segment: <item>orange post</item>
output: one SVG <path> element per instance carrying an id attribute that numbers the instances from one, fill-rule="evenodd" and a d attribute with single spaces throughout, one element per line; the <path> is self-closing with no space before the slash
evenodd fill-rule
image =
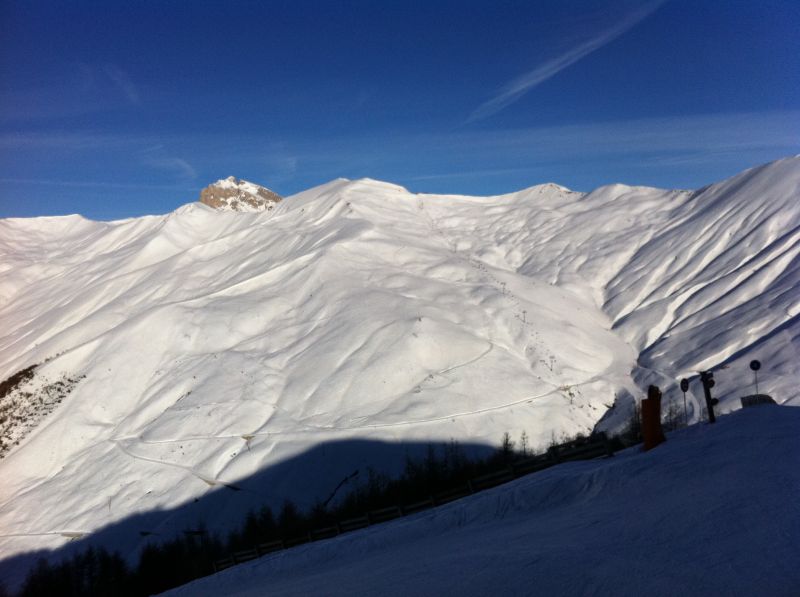
<path id="1" fill-rule="evenodd" d="M 648 389 L 648 398 L 642 401 L 641 406 L 643 445 L 644 452 L 651 449 L 666 440 L 661 425 L 661 390 L 656 386 L 650 385 Z"/>

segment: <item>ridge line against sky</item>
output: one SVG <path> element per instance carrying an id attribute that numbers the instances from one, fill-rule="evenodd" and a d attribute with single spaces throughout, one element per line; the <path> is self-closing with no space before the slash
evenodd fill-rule
<path id="1" fill-rule="evenodd" d="M 407 186 L 413 192 L 483 196 L 504 194 L 550 181 L 583 192 L 611 183 L 668 188 L 698 188 L 762 163 L 800 153 L 800 87 L 786 74 L 800 71 L 800 5 L 794 0 L 770 0 L 732 5 L 726 0 L 506 0 L 436 0 L 416 6 L 402 0 L 337 4 L 313 0 L 248 2 L 215 0 L 184 6 L 154 0 L 56 3 L 8 0 L 0 5 L 0 218 L 77 213 L 99 220 L 166 212 L 197 198 L 198 189 L 229 175 L 256 182 L 286 196 L 337 178 L 373 178 Z"/>
<path id="2" fill-rule="evenodd" d="M 620 21 L 607 28 L 601 30 L 584 42 L 572 47 L 567 51 L 514 79 L 501 88 L 496 95 L 482 104 L 469 115 L 466 122 L 473 122 L 487 118 L 502 110 L 519 99 L 534 88 L 580 60 L 611 42 L 632 28 L 655 11 L 668 0 L 654 0 L 639 7 L 627 15 Z"/>
<path id="3" fill-rule="evenodd" d="M 800 152 L 796 131 L 800 129 L 800 110 L 747 113 L 690 115 L 506 130 L 459 129 L 446 132 L 401 131 L 394 134 L 392 151 L 376 157 L 370 149 L 382 141 L 381 133 L 352 134 L 347 140 L 352 149 L 342 153 L 339 140 L 296 139 L 291 145 L 269 144 L 265 147 L 257 134 L 243 134 L 229 139 L 224 151 L 228 165 L 214 180 L 232 175 L 254 182 L 287 196 L 340 177 L 352 179 L 368 177 L 405 186 L 413 192 L 483 196 L 513 192 L 549 181 L 584 193 L 608 183 L 692 190 L 715 182 L 753 166 Z M 172 166 L 179 178 L 159 184 L 148 180 L 137 182 L 92 179 L 0 177 L 0 184 L 51 187 L 150 192 L 170 192 L 166 207 L 139 213 L 164 213 L 196 199 L 200 189 L 214 181 L 199 178 L 197 164 L 218 159 L 212 136 L 199 133 L 169 137 L 159 134 L 135 136 L 76 132 L 0 135 L 0 147 L 41 146 L 69 154 L 99 151 L 137 155 L 142 167 L 156 172 Z M 626 175 L 607 174 L 597 183 L 581 181 L 583 172 L 567 177 L 553 177 L 550 172 L 552 164 L 582 162 L 586 171 L 594 171 L 607 158 L 628 170 Z M 653 166 L 667 170 L 692 168 L 698 174 L 683 184 L 654 181 L 645 174 Z M 447 170 L 437 162 L 438 156 L 457 152 L 481 161 L 482 167 Z M 210 148 L 174 162 L 168 157 L 156 165 L 152 152 L 180 146 Z M 252 154 L 272 163 L 269 177 L 236 165 L 247 163 Z M 742 161 L 742 167 L 711 175 L 716 160 L 733 156 Z M 392 162 L 402 162 L 403 156 L 416 151 L 416 163 L 391 176 Z M 477 182 L 507 180 L 499 190 L 483 190 Z M 291 182 L 300 163 L 309 181 L 302 185 Z M 10 213 L 0 204 L 0 217 L 16 217 L 20 214 Z M 101 217 L 88 213 L 92 219 L 116 219 L 130 214 Z M 66 209 L 62 213 L 84 212 Z"/>

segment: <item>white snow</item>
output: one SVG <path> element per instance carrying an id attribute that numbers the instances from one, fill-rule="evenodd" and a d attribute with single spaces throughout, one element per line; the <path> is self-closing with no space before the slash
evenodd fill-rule
<path id="1" fill-rule="evenodd" d="M 796 498 L 800 487 L 800 409 L 764 405 L 719 418 L 716 426 L 700 425 L 672 434 L 666 443 L 645 454 L 634 448 L 608 459 L 561 465 L 494 489 L 415 516 L 271 555 L 199 580 L 166 593 L 173 596 L 340 595 L 563 595 L 670 596 L 675 595 L 788 596 L 800 593 L 800 571 L 796 564 L 800 525 L 800 506 Z"/>
<path id="2" fill-rule="evenodd" d="M 738 396 L 751 392 L 750 358 L 762 359 L 759 388 L 784 403 L 797 405 L 798 289 L 800 285 L 800 157 L 758 167 L 696 193 L 614 185 L 582 195 L 550 183 L 499 197 L 417 195 L 397 185 L 371 180 L 336 180 L 286 199 L 268 213 L 217 212 L 193 203 L 166 215 L 96 223 L 77 216 L 0 220 L 0 380 L 44 360 L 37 379 L 82 379 L 60 405 L 0 462 L 0 554 L 63 545 L 65 532 L 87 534 L 139 512 L 165 511 L 155 530 L 168 535 L 186 523 L 167 512 L 225 484 L 235 483 L 327 442 L 355 439 L 402 443 L 458 440 L 496 445 L 507 430 L 515 438 L 526 430 L 533 448 L 594 427 L 619 428 L 640 388 L 659 383 L 671 400 L 678 397 L 675 380 L 705 367 L 729 365 L 717 374 L 721 413 L 738 408 Z M 203 513 L 212 528 L 236 521 L 253 499 L 278 504 L 288 496 L 310 505 L 356 467 L 389 465 L 368 453 L 355 463 L 310 464 L 302 486 L 275 479 L 249 494 L 231 492 L 229 507 Z M 142 543 L 138 535 L 118 539 L 116 547 L 133 556 Z M 701 418 L 697 377 L 689 395 L 692 421 Z"/>
<path id="3" fill-rule="evenodd" d="M 239 190 L 252 195 L 257 195 L 262 188 L 261 186 L 251 182 L 237 179 L 236 177 L 230 176 L 230 177 L 216 181 L 213 186 L 216 186 L 225 189 L 230 189 Z"/>

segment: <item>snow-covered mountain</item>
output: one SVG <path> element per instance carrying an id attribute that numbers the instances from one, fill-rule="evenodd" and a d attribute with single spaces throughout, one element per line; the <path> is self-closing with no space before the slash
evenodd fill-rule
<path id="1" fill-rule="evenodd" d="M 671 434 L 666 444 L 644 454 L 635 448 L 609 459 L 563 465 L 421 514 L 264 557 L 167 592 L 168 596 L 285 596 L 319 594 L 330 596 L 369 595 L 393 596 L 486 595 L 596 595 L 639 596 L 705 595 L 790 597 L 799 594 L 800 572 L 794 561 L 800 524 L 795 497 L 800 489 L 800 410 L 769 406 L 743 410 L 721 419 L 714 428 L 698 426 Z"/>
<path id="2" fill-rule="evenodd" d="M 274 205 L 282 200 L 281 196 L 262 186 L 230 176 L 225 179 L 221 179 L 205 188 L 201 192 L 199 202 L 215 209 L 244 212 L 256 212 L 273 209 Z"/>
<path id="3" fill-rule="evenodd" d="M 187 523 L 173 509 L 223 487 L 238 488 L 211 511 L 190 511 L 213 526 L 239 519 L 249 505 L 294 497 L 304 506 L 329 493 L 353 468 L 401 466 L 380 450 L 356 452 L 346 463 L 317 450 L 300 471 L 279 467 L 317 447 L 355 439 L 406 445 L 449 440 L 496 445 L 505 431 L 517 438 L 525 430 L 534 448 L 594 427 L 619 428 L 646 384 L 660 384 L 670 400 L 678 398 L 675 379 L 692 375 L 691 418 L 701 418 L 697 370 L 716 367 L 721 413 L 737 409 L 739 395 L 752 392 L 749 359 L 762 359 L 759 388 L 784 403 L 797 405 L 800 324 L 800 156 L 764 165 L 695 192 L 611 185 L 584 195 L 549 183 L 497 197 L 421 195 L 382 181 L 340 179 L 287 198 L 270 209 L 244 214 L 191 203 L 170 214 L 99 223 L 76 216 L 0 220 L 0 381 L 28 370 L 0 392 L 0 405 L 13 405 L 0 427 L 9 445 L 0 465 L 0 551 L 4 556 L 63 543 L 141 513 L 151 513 L 148 530 L 166 535 Z M 133 554 L 143 539 L 137 532 L 114 538 L 116 548 Z"/>

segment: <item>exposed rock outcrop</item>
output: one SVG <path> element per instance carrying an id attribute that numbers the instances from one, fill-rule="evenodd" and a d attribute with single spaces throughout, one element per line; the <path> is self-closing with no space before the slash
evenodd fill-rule
<path id="1" fill-rule="evenodd" d="M 272 209 L 274 205 L 282 200 L 281 196 L 262 186 L 230 176 L 226 179 L 222 179 L 201 190 L 199 201 L 204 204 L 219 210 L 246 212 L 258 212 Z"/>

